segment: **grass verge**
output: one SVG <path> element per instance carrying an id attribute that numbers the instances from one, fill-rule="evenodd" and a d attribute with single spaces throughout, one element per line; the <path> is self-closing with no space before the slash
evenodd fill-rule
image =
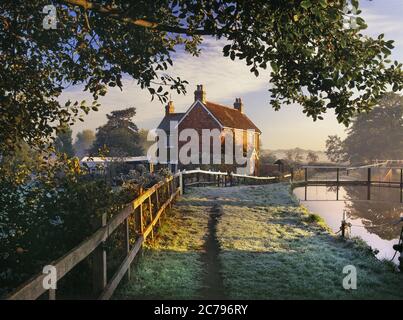
<path id="1" fill-rule="evenodd" d="M 179 299 L 203 298 L 200 293 L 205 285 L 206 270 L 202 257 L 207 234 L 208 221 L 211 207 L 219 204 L 223 209 L 216 226 L 216 237 L 220 245 L 219 262 L 226 297 L 236 299 L 403 299 L 403 275 L 394 272 L 391 265 L 377 260 L 366 244 L 358 240 L 342 240 L 333 234 L 320 217 L 312 214 L 299 205 L 291 193 L 287 184 L 274 184 L 263 186 L 246 186 L 226 188 L 193 188 L 186 196 L 182 197 L 165 219 L 156 242 L 147 244 L 142 255 L 132 268 L 132 280 L 120 288 L 114 297 L 128 299 L 164 298 Z M 342 285 L 344 276 L 343 268 L 349 264 L 357 268 L 357 290 L 345 290 Z"/>

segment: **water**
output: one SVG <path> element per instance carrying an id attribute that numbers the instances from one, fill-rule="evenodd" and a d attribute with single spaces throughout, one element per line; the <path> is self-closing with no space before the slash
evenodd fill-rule
<path id="1" fill-rule="evenodd" d="M 367 200 L 367 186 L 345 186 L 339 188 L 338 199 L 336 202 L 337 196 L 336 187 L 320 186 L 308 186 L 306 189 L 306 201 L 305 198 L 305 187 L 299 187 L 294 189 L 294 193 L 305 207 L 322 217 L 331 228 L 335 232 L 339 231 L 343 217 L 343 211 L 346 211 L 347 221 L 353 225 L 351 228 L 351 235 L 360 237 L 374 249 L 380 250 L 377 255 L 378 259 L 392 259 L 394 254 L 393 245 L 398 242 L 403 222 L 394 225 L 403 215 L 403 205 L 400 201 L 400 191 L 398 188 L 376 187 L 371 187 L 371 200 Z M 393 261 L 398 264 L 399 252 Z"/>

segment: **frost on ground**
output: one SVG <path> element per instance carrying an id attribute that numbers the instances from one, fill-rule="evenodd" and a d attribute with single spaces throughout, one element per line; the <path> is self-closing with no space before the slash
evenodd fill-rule
<path id="1" fill-rule="evenodd" d="M 224 211 L 217 223 L 217 237 L 221 250 L 219 255 L 221 270 L 226 297 L 236 299 L 342 299 L 403 298 L 403 276 L 395 273 L 390 265 L 377 260 L 368 248 L 358 241 L 344 241 L 333 235 L 320 219 L 299 206 L 289 191 L 289 184 L 273 184 L 262 186 L 248 186 L 221 188 L 194 188 L 177 203 L 174 209 L 163 222 L 163 226 L 155 243 L 147 245 L 142 256 L 134 265 L 132 272 L 132 281 L 120 289 L 118 298 L 200 298 L 200 292 L 204 285 L 205 269 L 201 258 L 207 233 L 209 210 L 214 204 L 220 205 Z M 345 290 L 342 285 L 342 280 L 346 276 L 342 271 L 345 265 L 354 265 L 357 269 L 357 290 Z"/>
<path id="2" fill-rule="evenodd" d="M 208 222 L 210 204 L 208 199 L 195 198 L 191 195 L 187 195 L 174 205 L 170 211 L 163 215 L 160 228 L 155 236 L 155 241 L 148 241 L 142 250 L 139 257 L 133 261 L 131 273 L 131 281 L 121 286 L 115 295 L 115 299 L 187 299 L 198 298 L 203 285 L 203 266 L 201 259 Z"/>

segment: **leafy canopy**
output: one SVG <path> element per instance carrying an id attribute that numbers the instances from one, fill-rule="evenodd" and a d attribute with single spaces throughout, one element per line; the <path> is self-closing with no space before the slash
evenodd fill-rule
<path id="1" fill-rule="evenodd" d="M 73 157 L 75 156 L 75 152 L 73 146 L 72 130 L 71 128 L 67 126 L 63 126 L 63 127 L 57 129 L 57 133 L 54 146 L 56 151 L 60 153 L 64 153 L 69 157 Z"/>
<path id="2" fill-rule="evenodd" d="M 343 142 L 338 136 L 329 136 L 326 143 L 327 149 L 327 153 L 330 159 L 336 161 L 349 161 L 354 164 L 365 163 L 375 159 L 386 160 L 394 160 L 403 158 L 403 96 L 393 93 L 388 93 L 383 97 L 372 111 L 367 114 L 362 114 L 353 119 L 351 125 L 347 130 L 347 137 Z"/>
<path id="3" fill-rule="evenodd" d="M 233 60 L 242 59 L 256 76 L 271 68 L 270 77 L 271 104 L 277 111 L 283 104 L 300 103 L 306 115 L 317 120 L 329 109 L 334 109 L 339 122 L 346 124 L 357 112 L 368 111 L 390 84 L 394 91 L 403 89 L 401 63 L 388 61 L 394 43 L 381 35 L 375 39 L 365 36 L 361 32 L 366 26 L 362 18 L 356 19 L 358 28 L 346 28 L 344 21 L 346 0 L 295 0 L 291 1 L 271 0 L 242 1 L 238 0 L 146 0 L 139 1 L 119 0 L 53 0 L 57 10 L 57 29 L 44 30 L 42 23 L 45 16 L 42 11 L 48 0 L 5 0 L 0 2 L 0 97 L 1 101 L 0 142 L 2 149 L 13 148 L 17 139 L 23 139 L 31 145 L 42 145 L 60 123 L 72 123 L 83 114 L 98 108 L 97 98 L 107 93 L 108 87 L 122 87 L 122 76 L 126 74 L 135 79 L 142 88 L 148 88 L 151 95 L 165 102 L 171 89 L 184 94 L 186 81 L 167 73 L 174 51 L 182 46 L 191 55 L 198 55 L 202 36 L 206 35 L 229 41 L 223 48 L 223 54 Z M 80 84 L 93 95 L 94 103 L 68 101 L 63 107 L 57 98 L 66 87 Z M 353 5 L 358 6 L 358 1 L 353 0 Z"/>
<path id="4" fill-rule="evenodd" d="M 74 150 L 77 156 L 80 158 L 87 154 L 89 149 L 91 148 L 93 143 L 95 139 L 95 135 L 94 131 L 89 129 L 86 129 L 81 132 L 77 132 L 76 140 L 74 144 Z"/>
<path id="5" fill-rule="evenodd" d="M 106 151 L 108 155 L 113 157 L 136 156 L 142 156 L 144 151 L 142 148 L 140 142 L 140 137 L 137 126 L 132 120 L 136 113 L 136 111 L 134 107 L 121 110 L 113 111 L 107 115 L 108 120 L 106 124 L 97 129 L 96 138 L 93 144 L 91 154 L 97 155 Z"/>

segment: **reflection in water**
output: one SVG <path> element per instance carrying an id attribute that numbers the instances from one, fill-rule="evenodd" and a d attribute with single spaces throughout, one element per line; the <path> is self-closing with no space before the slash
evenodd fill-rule
<path id="1" fill-rule="evenodd" d="M 367 186 L 347 186 L 339 187 L 337 196 L 337 187 L 316 186 L 294 188 L 294 193 L 308 209 L 324 218 L 325 222 L 336 232 L 339 230 L 343 216 L 343 211 L 346 210 L 348 222 L 352 223 L 351 232 L 352 236 L 359 236 L 373 248 L 379 250 L 377 257 L 380 259 L 391 259 L 395 253 L 392 246 L 397 243 L 403 223 L 396 223 L 403 214 L 403 204 L 399 203 L 400 197 L 400 191 L 398 188 L 376 187 L 371 187 L 371 201 L 367 200 Z M 398 254 L 394 260 L 398 264 Z M 338 196 L 339 201 L 336 200 Z"/>

